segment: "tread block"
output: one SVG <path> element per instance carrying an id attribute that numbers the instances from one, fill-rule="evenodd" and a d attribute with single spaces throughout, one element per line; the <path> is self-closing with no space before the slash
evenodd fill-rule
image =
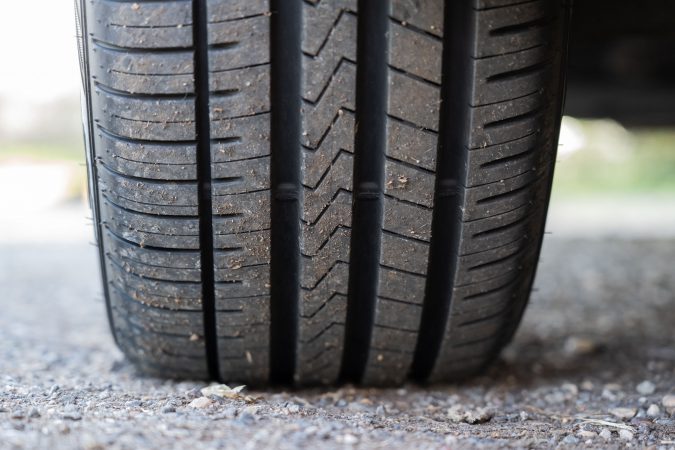
<path id="1" fill-rule="evenodd" d="M 192 6 L 190 1 L 125 2 L 113 0 L 93 0 L 88 2 L 87 9 L 87 21 L 92 38 L 117 46 L 133 49 L 170 48 L 183 48 L 190 47 L 193 43 L 192 14 Z"/>
<path id="2" fill-rule="evenodd" d="M 193 55 L 191 51 L 177 51 L 173 53 L 147 51 L 139 52 L 130 52 L 123 49 L 107 47 L 102 44 L 96 44 L 91 48 L 90 59 L 92 77 L 95 81 L 113 89 L 130 93 L 151 94 L 188 94 L 194 92 L 194 78 Z"/>
<path id="3" fill-rule="evenodd" d="M 218 24 L 231 22 L 246 18 L 251 16 L 269 14 L 268 0 L 210 0 L 208 6 L 207 15 L 207 19 L 209 23 L 209 29 Z"/>
<path id="4" fill-rule="evenodd" d="M 516 176 L 531 170 L 539 170 L 540 166 L 545 166 L 545 152 L 538 150 L 543 145 L 550 145 L 546 142 L 543 142 L 539 134 L 533 133 L 506 143 L 469 150 L 467 157 L 468 170 L 465 185 L 471 187 L 492 183 Z"/>
<path id="5" fill-rule="evenodd" d="M 194 109 L 194 101 L 190 98 L 168 98 L 116 93 L 105 90 L 100 85 L 95 87 L 92 93 L 92 107 L 94 112 L 93 121 L 112 133 L 126 138 L 162 141 L 191 141 L 195 139 Z"/>
<path id="6" fill-rule="evenodd" d="M 269 155 L 269 113 L 212 122 L 211 127 L 212 149 L 212 162 L 214 171 L 221 170 L 218 165 L 226 162 L 260 157 Z"/>
<path id="7" fill-rule="evenodd" d="M 382 265 L 426 276 L 426 266 L 428 259 L 429 243 L 411 239 L 395 234 L 383 233 L 381 239 L 381 256 L 380 261 Z"/>
<path id="8" fill-rule="evenodd" d="M 438 87 L 429 83 L 419 80 L 398 72 L 390 72 L 389 89 L 389 114 L 397 118 L 405 121 L 417 127 L 434 131 L 438 131 L 438 118 L 440 103 L 439 91 Z M 411 97 L 410 92 L 416 93 Z"/>
<path id="9" fill-rule="evenodd" d="M 426 171 L 423 171 L 413 166 L 405 165 L 391 159 L 385 161 L 385 169 L 384 192 L 389 195 L 398 199 L 421 205 L 430 208 L 433 206 L 434 174 Z"/>
<path id="10" fill-rule="evenodd" d="M 201 282 L 200 256 L 198 251 L 175 251 L 137 246 L 118 238 L 109 232 L 104 234 L 105 244 L 109 257 L 119 266 L 126 271 L 144 277 L 161 280 L 176 281 Z"/>
<path id="11" fill-rule="evenodd" d="M 115 172 L 133 177 L 160 180 L 197 180 L 196 165 L 196 147 L 194 143 L 177 143 L 168 145 L 139 140 L 134 140 L 115 136 L 99 127 L 95 134 L 96 145 L 101 149 L 99 160 L 107 167 Z"/>
<path id="12" fill-rule="evenodd" d="M 193 217 L 164 217 L 157 215 L 150 215 L 121 208 L 104 197 L 102 197 L 100 206 L 101 222 L 109 232 L 114 233 L 116 237 L 120 238 L 142 247 L 166 248 L 171 249 L 199 249 L 198 219 Z"/>
<path id="13" fill-rule="evenodd" d="M 521 51 L 547 44 L 551 39 L 552 28 L 549 24 L 553 19 L 556 2 L 541 0 L 512 4 L 505 8 L 492 8 L 477 12 L 476 31 L 480 45 L 474 46 L 472 54 L 473 58 L 480 58 Z"/>
<path id="14" fill-rule="evenodd" d="M 442 60 L 439 56 L 442 52 L 442 42 L 436 38 L 401 25 L 395 21 L 390 24 L 391 43 L 390 58 L 390 65 L 397 69 L 436 84 L 441 84 L 441 64 Z"/>
<path id="15" fill-rule="evenodd" d="M 132 299 L 138 302 L 158 308 L 170 310 L 180 309 L 185 310 L 189 309 L 197 311 L 201 309 L 201 284 L 197 282 L 182 282 L 148 278 L 132 272 L 128 263 L 124 267 L 109 257 L 106 268 L 109 281 L 114 284 L 117 289 L 122 290 Z"/>
<path id="16" fill-rule="evenodd" d="M 209 67 L 211 86 L 216 78 L 230 71 L 269 63 L 269 15 L 261 14 L 235 20 L 210 23 L 209 29 L 209 44 L 212 46 L 209 51 Z"/>
<path id="17" fill-rule="evenodd" d="M 419 205 L 402 202 L 393 198 L 385 197 L 384 220 L 384 229 L 393 233 L 412 238 L 428 241 L 430 238 L 431 210 Z"/>
<path id="18" fill-rule="evenodd" d="M 417 1 L 403 0 L 392 0 L 392 17 L 398 21 L 403 22 L 412 26 L 424 33 L 435 36 L 441 37 L 443 33 L 443 2 L 439 2 L 434 0 L 421 0 Z"/>
<path id="19" fill-rule="evenodd" d="M 473 61 L 473 74 L 476 80 L 476 84 L 472 93 L 471 104 L 475 106 L 501 102 L 531 94 L 551 76 L 550 72 L 553 68 L 553 61 L 549 47 L 544 46 L 538 46 L 521 52 L 506 54 L 481 59 Z"/>
<path id="20" fill-rule="evenodd" d="M 104 195 L 117 205 L 123 208 L 147 214 L 193 216 L 197 216 L 197 206 L 196 201 L 197 187 L 196 183 L 176 182 L 163 182 L 138 178 L 131 178 L 114 173 L 101 164 L 98 164 L 100 188 Z"/>

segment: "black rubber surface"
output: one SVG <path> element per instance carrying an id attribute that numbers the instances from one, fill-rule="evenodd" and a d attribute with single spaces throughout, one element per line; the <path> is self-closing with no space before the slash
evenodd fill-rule
<path id="1" fill-rule="evenodd" d="M 270 383 L 325 384 L 346 381 L 380 385 L 401 383 L 407 378 L 436 381 L 458 379 L 480 371 L 510 339 L 526 303 L 536 267 L 553 172 L 562 99 L 567 5 L 563 0 L 482 0 L 446 2 L 435 0 L 155 0 L 149 1 L 90 0 L 77 2 L 86 108 L 86 133 L 92 197 L 111 324 L 118 345 L 142 370 L 163 376 L 209 378 L 258 385 Z"/>

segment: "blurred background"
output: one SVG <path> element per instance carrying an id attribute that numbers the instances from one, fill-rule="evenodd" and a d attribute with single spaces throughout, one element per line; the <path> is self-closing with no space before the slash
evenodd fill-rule
<path id="1" fill-rule="evenodd" d="M 50 241 L 89 240 L 92 233 L 84 226 L 87 213 L 85 206 L 86 177 L 80 109 L 80 79 L 75 33 L 74 10 L 72 2 L 64 0 L 40 0 L 28 2 L 3 2 L 0 6 L 0 16 L 10 18 L 0 30 L 4 62 L 0 67 L 0 240 L 9 243 Z M 31 22 L 31 32 L 21 18 L 31 16 Z"/>

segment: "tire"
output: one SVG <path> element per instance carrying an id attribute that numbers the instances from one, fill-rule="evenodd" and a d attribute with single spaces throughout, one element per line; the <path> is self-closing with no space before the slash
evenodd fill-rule
<path id="1" fill-rule="evenodd" d="M 183 0 L 157 1 L 86 0 L 78 3 L 90 183 L 109 319 L 118 347 L 144 372 L 167 377 L 215 379 L 258 385 L 277 383 L 304 385 L 356 382 L 391 386 L 407 380 L 444 381 L 461 379 L 482 370 L 511 338 L 525 307 L 535 273 L 551 185 L 563 99 L 563 77 L 568 9 L 564 0 L 480 0 L 449 2 L 434 0 L 269 0 Z"/>

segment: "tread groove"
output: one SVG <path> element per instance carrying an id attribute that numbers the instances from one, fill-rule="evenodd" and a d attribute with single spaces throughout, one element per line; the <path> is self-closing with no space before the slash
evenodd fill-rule
<path id="1" fill-rule="evenodd" d="M 545 61 L 533 64 L 529 66 L 504 72 L 493 75 L 486 78 L 486 83 L 498 81 L 506 81 L 518 79 L 524 76 L 532 74 L 541 71 L 552 64 L 550 59 Z"/>
<path id="2" fill-rule="evenodd" d="M 105 190 L 101 190 L 101 197 L 104 201 L 109 203 L 115 207 L 130 214 L 137 215 L 150 218 L 159 219 L 186 220 L 193 220 L 198 218 L 197 216 L 185 215 L 176 215 L 154 214 L 141 211 L 137 211 L 120 205 L 113 201 L 105 194 Z M 125 197 L 119 196 L 121 198 Z"/>
<path id="3" fill-rule="evenodd" d="M 494 121 L 485 123 L 483 127 L 484 129 L 488 129 L 506 126 L 529 119 L 535 117 L 543 112 L 544 108 L 543 107 L 539 107 L 532 110 L 517 115 Z"/>
<path id="4" fill-rule="evenodd" d="M 301 198 L 302 192 L 300 171 L 301 161 L 301 129 L 300 120 L 301 98 L 301 46 L 302 2 L 298 0 L 270 0 L 271 11 L 275 11 L 270 20 L 270 40 L 271 82 L 270 99 L 271 109 L 270 140 L 271 211 L 270 314 L 270 383 L 291 384 L 294 378 L 297 354 L 300 289 L 300 238 Z"/>
<path id="5" fill-rule="evenodd" d="M 386 134 L 388 73 L 388 33 L 390 4 L 388 0 L 358 0 L 357 41 L 356 104 L 356 121 L 358 125 L 355 132 L 351 242 L 346 323 L 342 361 L 339 378 L 343 381 L 359 382 L 363 378 L 368 360 L 368 353 L 374 324 L 381 245 L 381 232 L 383 221 L 385 151 L 388 139 Z"/>
<path id="6" fill-rule="evenodd" d="M 521 32 L 532 28 L 545 26 L 551 23 L 555 18 L 543 16 L 529 21 L 502 27 L 490 30 L 490 36 L 503 36 L 520 33 Z"/>
<path id="7" fill-rule="evenodd" d="M 147 100 L 170 99 L 186 100 L 194 98 L 194 94 L 189 92 L 177 93 L 152 93 L 152 94 L 140 92 L 133 92 L 126 90 L 119 89 L 94 81 L 94 87 L 108 94 L 135 100 Z"/>
<path id="8" fill-rule="evenodd" d="M 183 140 L 163 141 L 147 139 L 132 138 L 118 134 L 104 127 L 99 123 L 95 123 L 96 129 L 111 138 L 124 142 L 133 144 L 146 145 L 179 146 L 192 145 L 196 144 L 196 140 Z"/>
<path id="9" fill-rule="evenodd" d="M 167 54 L 165 53 L 184 54 L 195 50 L 191 47 L 155 47 L 151 48 L 137 47 L 127 47 L 121 46 L 95 38 L 92 38 L 92 41 L 96 47 L 102 48 L 106 50 L 124 53 L 132 53 L 143 54 L 145 55 L 154 53 Z"/>
<path id="10" fill-rule="evenodd" d="M 468 105 L 472 81 L 469 65 L 461 62 L 469 60 L 468 48 L 475 47 L 475 33 L 470 31 L 474 25 L 472 11 L 467 2 L 446 2 L 444 13 L 444 27 L 442 65 L 441 107 L 439 114 L 439 135 L 430 246 L 425 294 L 418 338 L 410 374 L 413 379 L 424 381 L 430 376 L 440 352 L 451 307 L 451 295 L 458 262 L 453 256 L 459 254 L 461 227 L 461 208 L 463 200 L 460 186 L 466 178 L 466 152 L 454 152 L 453 148 L 465 148 L 465 129 L 452 125 L 465 123 L 470 112 L 464 105 Z M 447 195 L 449 189 L 453 194 Z M 464 70 L 458 69 L 464 65 Z M 467 40 L 469 34 L 472 38 Z"/>
<path id="11" fill-rule="evenodd" d="M 220 379 L 216 325 L 215 272 L 214 264 L 213 211 L 213 202 L 211 188 L 212 180 L 211 159 L 210 120 L 208 58 L 207 0 L 193 0 L 192 6 L 193 22 L 193 37 L 195 45 L 194 59 L 195 75 L 195 115 L 197 146 L 198 201 L 200 242 L 200 262 L 202 277 L 202 303 L 204 318 L 204 338 L 206 353 L 207 367 L 210 377 L 216 380 Z"/>
<path id="12" fill-rule="evenodd" d="M 531 147 L 526 150 L 509 156 L 492 160 L 481 164 L 480 167 L 484 169 L 494 167 L 501 165 L 505 165 L 511 162 L 517 161 L 525 158 L 535 152 L 535 147 Z"/>

